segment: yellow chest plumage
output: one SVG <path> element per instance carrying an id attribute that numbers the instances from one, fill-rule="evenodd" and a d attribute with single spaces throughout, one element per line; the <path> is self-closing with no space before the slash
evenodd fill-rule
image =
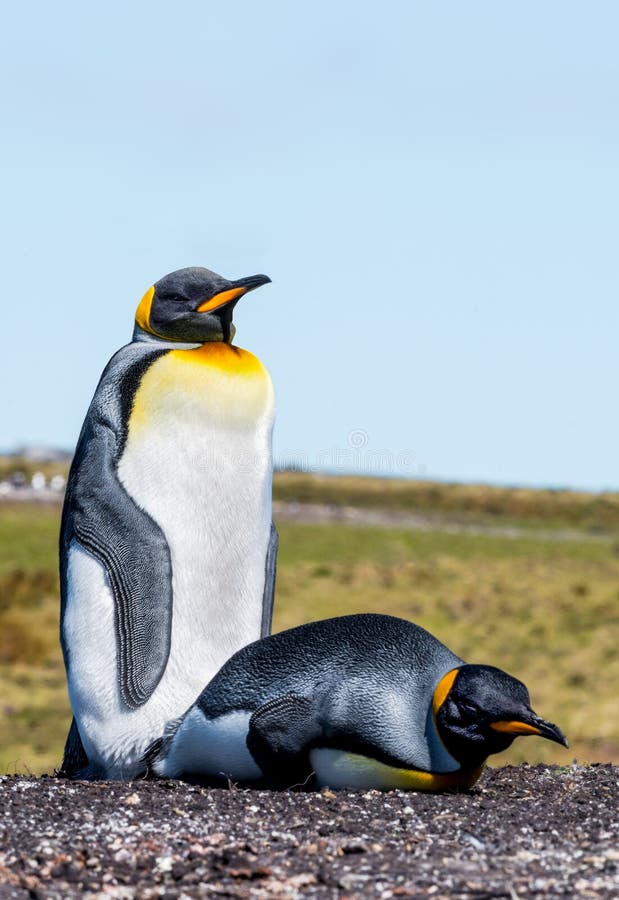
<path id="1" fill-rule="evenodd" d="M 332 749 L 316 748 L 311 751 L 310 756 L 312 767 L 316 774 L 319 785 L 342 789 L 358 789 L 438 791 L 469 788 L 477 782 L 483 770 L 483 766 L 473 770 L 460 770 L 450 773 L 433 773 L 410 769 L 397 768 L 359 754 Z"/>
<path id="2" fill-rule="evenodd" d="M 231 428 L 249 426 L 260 420 L 273 404 L 273 390 L 268 372 L 257 357 L 243 349 L 220 342 L 210 342 L 193 349 L 173 349 L 156 359 L 146 372 L 135 395 L 129 425 L 130 435 L 152 427 L 155 420 L 163 420 L 170 424 L 177 420 L 181 422 L 197 415 L 200 419 L 204 416 L 213 424 L 220 422 Z"/>

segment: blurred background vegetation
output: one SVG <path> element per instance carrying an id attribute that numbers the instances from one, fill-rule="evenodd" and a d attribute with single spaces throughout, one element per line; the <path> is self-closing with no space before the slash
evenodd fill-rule
<path id="1" fill-rule="evenodd" d="M 619 761 L 619 724 L 617 692 L 619 673 L 619 495 L 515 489 L 349 477 L 314 476 L 284 472 L 275 474 L 274 495 L 280 542 L 275 631 L 317 618 L 362 611 L 375 611 L 402 616 L 426 627 L 466 660 L 497 665 L 522 679 L 529 687 L 536 711 L 563 727 L 572 744 L 569 751 L 535 738 L 519 739 L 509 752 L 493 758 L 493 765 L 526 760 L 562 763 Z M 70 717 L 58 636 L 57 539 L 61 506 L 59 499 L 23 501 L 10 494 L 0 500 L 0 773 L 51 772 L 59 763 Z M 66 474 L 66 466 L 55 464 L 48 474 Z"/>

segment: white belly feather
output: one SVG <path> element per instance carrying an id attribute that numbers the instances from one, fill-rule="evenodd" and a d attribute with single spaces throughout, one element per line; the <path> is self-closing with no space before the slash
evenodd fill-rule
<path id="1" fill-rule="evenodd" d="M 126 445 L 117 473 L 129 495 L 154 519 L 165 535 L 170 550 L 173 576 L 173 605 L 171 646 L 167 667 L 152 697 L 137 711 L 123 706 L 118 690 L 113 598 L 106 575 L 99 563 L 77 544 L 71 547 L 68 564 L 68 594 L 64 625 L 66 645 L 70 648 L 69 689 L 72 705 L 89 758 L 105 767 L 107 777 L 131 778 L 139 768 L 139 759 L 151 742 L 162 735 L 166 723 L 184 713 L 220 667 L 234 652 L 260 636 L 266 557 L 271 523 L 271 433 L 273 417 L 273 392 L 268 374 L 250 353 L 250 372 L 230 373 L 225 368 L 193 362 L 187 351 L 176 351 L 159 359 L 146 374 L 135 398 Z"/>
<path id="2" fill-rule="evenodd" d="M 155 772 L 160 776 L 173 778 L 185 773 L 195 773 L 216 778 L 229 778 L 233 781 L 249 781 L 261 779 L 262 773 L 247 748 L 246 739 L 251 711 L 239 710 L 208 720 L 198 708 L 194 708 L 186 715 L 174 736 L 163 760 L 154 765 Z"/>

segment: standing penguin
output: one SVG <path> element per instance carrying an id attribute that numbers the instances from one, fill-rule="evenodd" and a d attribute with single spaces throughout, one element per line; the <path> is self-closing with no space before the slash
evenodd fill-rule
<path id="1" fill-rule="evenodd" d="M 84 777 L 131 778 L 140 772 L 143 751 L 170 721 L 186 710 L 209 679 L 235 651 L 270 631 L 278 537 L 271 520 L 273 389 L 267 370 L 254 355 L 231 344 L 233 308 L 241 296 L 271 280 L 263 274 L 232 281 L 197 266 L 168 274 L 148 290 L 137 307 L 133 341 L 117 352 L 104 370 L 82 428 L 68 482 L 60 536 L 61 638 L 74 717 L 65 750 L 64 773 Z"/>
<path id="2" fill-rule="evenodd" d="M 561 730 L 533 713 L 527 689 L 521 682 L 496 667 L 466 664 L 420 626 L 388 615 L 360 614 L 316 622 L 273 635 L 242 649 L 223 667 L 189 710 L 145 756 L 153 773 L 165 777 L 195 775 L 282 787 L 312 783 L 337 789 L 385 789 L 440 790 L 470 787 L 478 780 L 488 755 L 505 750 L 518 735 L 538 735 L 567 746 Z"/>

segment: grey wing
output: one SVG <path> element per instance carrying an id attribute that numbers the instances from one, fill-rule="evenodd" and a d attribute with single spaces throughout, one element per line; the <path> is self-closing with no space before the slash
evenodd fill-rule
<path id="1" fill-rule="evenodd" d="M 163 532 L 156 523 L 126 492 L 117 475 L 117 464 L 123 449 L 133 397 L 143 374 L 156 357 L 167 351 L 130 344 L 116 355 L 105 370 L 86 418 L 72 467 L 65 502 L 61 535 L 61 555 L 62 617 L 67 597 L 67 564 L 70 545 L 74 539 L 102 564 L 108 576 L 115 602 L 115 620 L 118 655 L 118 680 L 121 697 L 128 708 L 137 708 L 149 699 L 163 674 L 169 656 L 172 613 L 171 564 L 169 548 Z M 70 658 L 70 647 L 63 647 L 66 657 Z"/>
<path id="2" fill-rule="evenodd" d="M 246 741 L 248 749 L 263 773 L 268 784 L 273 786 L 288 787 L 306 782 L 312 773 L 309 761 L 309 748 L 322 731 L 314 702 L 306 696 L 287 695 L 272 700 L 257 709 L 251 716 Z"/>
<path id="3" fill-rule="evenodd" d="M 277 530 L 275 525 L 272 521 L 268 547 L 266 556 L 265 571 L 265 580 L 262 611 L 261 638 L 271 634 L 275 589 L 277 556 L 279 539 Z"/>

